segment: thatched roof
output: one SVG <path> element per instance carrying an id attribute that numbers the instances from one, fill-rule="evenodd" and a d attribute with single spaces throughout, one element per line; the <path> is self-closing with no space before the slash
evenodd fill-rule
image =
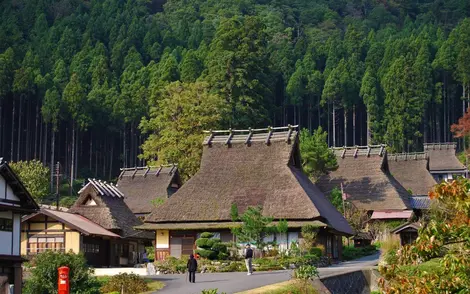
<path id="1" fill-rule="evenodd" d="M 339 188 L 343 184 L 344 191 L 348 196 L 348 200 L 355 205 L 358 209 L 371 210 L 403 210 L 410 207 L 409 200 L 410 195 L 406 190 L 389 172 L 387 158 L 387 153 L 384 145 L 378 145 L 376 146 L 365 146 L 334 148 L 338 164 L 338 169 L 320 178 L 316 183 L 323 192 L 328 194 L 335 188 Z"/>
<path id="2" fill-rule="evenodd" d="M 181 185 L 181 182 L 177 166 L 175 165 L 168 165 L 170 166 L 150 167 L 145 167 L 125 168 L 121 169 L 121 173 L 118 179 L 117 186 L 124 195 L 124 201 L 134 214 L 146 214 L 150 213 L 152 209 L 152 205 L 151 201 L 157 198 L 161 198 L 165 199 L 172 195 Z"/>
<path id="3" fill-rule="evenodd" d="M 428 169 L 428 155 L 425 153 L 404 153 L 402 154 L 392 154 L 388 156 L 388 164 L 391 175 L 406 189 L 410 191 L 412 195 L 428 195 L 428 192 L 431 191 L 436 182 Z"/>
<path id="4" fill-rule="evenodd" d="M 422 227 L 421 223 L 417 222 L 408 222 L 406 223 L 401 225 L 393 229 L 391 232 L 397 234 L 401 232 L 417 231 Z"/>
<path id="5" fill-rule="evenodd" d="M 127 206 L 124 201 L 123 193 L 114 185 L 92 179 L 89 179 L 87 184 L 79 191 L 79 197 L 71 208 L 67 212 L 79 214 L 108 230 L 115 232 L 124 238 L 140 238 L 153 239 L 152 235 L 145 232 L 133 230 L 133 227 L 143 224 L 132 212 Z"/>
<path id="6" fill-rule="evenodd" d="M 445 173 L 449 172 L 450 173 L 455 172 L 462 173 L 466 171 L 465 167 L 458 159 L 455 154 L 456 150 L 456 143 L 451 142 L 449 143 L 424 143 L 424 150 L 428 153 L 429 157 L 429 169 L 431 173 L 439 173 L 443 172 Z"/>
<path id="7" fill-rule="evenodd" d="M 155 209 L 145 220 L 148 228 L 153 223 L 227 222 L 231 221 L 230 211 L 233 203 L 237 205 L 241 215 L 249 206 L 261 206 L 264 215 L 289 221 L 308 221 L 319 220 L 326 223 L 335 230 L 347 234 L 353 234 L 352 230 L 347 222 L 320 191 L 300 170 L 300 157 L 297 127 L 286 127 L 254 130 L 228 131 L 218 131 L 210 132 L 204 140 L 203 152 L 200 170 L 162 205 Z"/>

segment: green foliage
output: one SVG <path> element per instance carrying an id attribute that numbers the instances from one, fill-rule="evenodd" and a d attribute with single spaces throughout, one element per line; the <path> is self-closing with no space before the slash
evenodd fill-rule
<path id="1" fill-rule="evenodd" d="M 302 250 L 306 252 L 311 252 L 314 248 L 314 247 L 319 229 L 319 227 L 314 225 L 306 225 L 301 228 L 302 238 L 303 236 L 303 241 L 301 244 Z"/>
<path id="2" fill-rule="evenodd" d="M 263 236 L 266 234 L 274 233 L 278 232 L 281 233 L 286 231 L 287 227 L 284 222 L 280 222 L 278 226 L 272 225 L 273 218 L 262 215 L 262 209 L 259 207 L 248 207 L 245 211 L 240 217 L 242 224 L 240 227 L 236 227 L 232 229 L 232 233 L 235 234 L 240 242 L 252 242 L 258 247 L 256 248 L 261 248 L 263 244 Z"/>
<path id="3" fill-rule="evenodd" d="M 342 255 L 342 259 L 346 261 L 357 259 L 366 256 L 371 255 L 377 252 L 377 250 L 375 246 L 371 245 L 363 247 L 357 247 L 349 246 L 343 247 Z"/>
<path id="4" fill-rule="evenodd" d="M 173 274 L 174 273 L 185 273 L 187 270 L 187 260 L 180 259 L 170 256 L 163 260 L 159 260 L 155 261 L 155 266 L 157 270 Z"/>
<path id="5" fill-rule="evenodd" d="M 336 188 L 333 188 L 328 196 L 328 198 L 333 205 L 340 213 L 344 213 L 343 205 L 342 194 L 341 190 L 339 188 L 335 187 Z"/>
<path id="6" fill-rule="evenodd" d="M 201 143 L 204 136 L 202 131 L 217 128 L 222 119 L 225 108 L 223 101 L 220 96 L 209 93 L 209 84 L 200 82 L 187 84 L 187 83 L 176 82 L 170 84 L 164 88 L 156 106 L 150 108 L 150 118 L 142 121 L 140 127 L 144 132 L 149 133 L 149 137 L 143 145 L 143 153 L 142 157 L 152 161 L 154 163 L 178 163 L 179 167 L 183 170 L 183 177 L 186 179 L 193 175 L 198 169 L 202 151 L 202 147 Z M 155 158 L 159 159 L 154 162 Z"/>
<path id="7" fill-rule="evenodd" d="M 201 233 L 201 237 L 196 240 L 196 244 L 198 248 L 196 251 L 201 257 L 212 260 L 217 259 L 222 260 L 226 260 L 228 256 L 227 251 L 227 245 L 221 242 L 221 240 L 217 238 L 213 238 L 215 234 L 208 232 Z"/>
<path id="8" fill-rule="evenodd" d="M 294 270 L 294 274 L 295 278 L 303 280 L 312 280 L 316 278 L 319 274 L 318 270 L 315 266 L 311 265 L 303 265 L 298 268 Z"/>
<path id="9" fill-rule="evenodd" d="M 29 161 L 25 161 L 13 162 L 9 165 L 18 176 L 34 199 L 39 203 L 49 194 L 49 176 L 50 172 L 49 168 L 43 165 L 40 161 L 36 160 Z"/>
<path id="10" fill-rule="evenodd" d="M 239 220 L 239 214 L 238 207 L 236 203 L 232 203 L 230 213 L 232 221 L 235 222 Z"/>
<path id="11" fill-rule="evenodd" d="M 218 290 L 218 289 L 207 289 L 202 290 L 201 294 L 226 294 L 225 292 L 219 293 Z"/>
<path id="12" fill-rule="evenodd" d="M 147 246 L 149 247 L 145 247 L 146 252 L 147 254 L 147 258 L 151 261 L 155 260 L 155 247 L 153 246 Z"/>
<path id="13" fill-rule="evenodd" d="M 152 206 L 156 208 L 160 206 L 166 202 L 166 198 L 162 198 L 158 197 L 160 198 L 156 198 L 152 200 L 151 201 Z"/>
<path id="14" fill-rule="evenodd" d="M 70 270 L 69 274 L 70 280 L 71 293 L 99 294 L 99 283 L 93 275 L 93 270 L 86 265 L 85 257 L 81 254 L 75 254 L 71 252 L 67 253 L 63 253 L 52 251 L 47 251 L 34 257 L 30 264 L 31 268 L 31 275 L 29 279 L 27 279 L 24 289 L 24 293 L 28 294 L 47 293 L 57 293 L 58 270 L 57 269 L 62 266 L 67 266 Z"/>
<path id="15" fill-rule="evenodd" d="M 115 292 L 122 293 L 140 293 L 145 292 L 150 290 L 147 284 L 144 279 L 134 274 L 122 273 L 117 275 L 113 276 L 100 288 L 103 293 Z"/>
<path id="16" fill-rule="evenodd" d="M 311 136 L 307 129 L 302 129 L 300 135 L 300 149 L 302 160 L 302 168 L 306 174 L 316 179 L 330 171 L 334 171 L 338 167 L 334 153 L 328 148 L 327 137 L 327 133 L 323 131 L 320 126 Z"/>

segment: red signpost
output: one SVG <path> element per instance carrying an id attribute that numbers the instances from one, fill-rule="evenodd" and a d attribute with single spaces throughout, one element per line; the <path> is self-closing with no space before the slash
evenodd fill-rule
<path id="1" fill-rule="evenodd" d="M 69 268 L 65 266 L 58 268 L 58 294 L 70 294 L 69 275 Z"/>

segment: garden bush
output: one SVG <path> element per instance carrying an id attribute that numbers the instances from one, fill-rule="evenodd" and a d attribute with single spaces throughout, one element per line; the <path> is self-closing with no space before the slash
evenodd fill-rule
<path id="1" fill-rule="evenodd" d="M 196 253 L 200 255 L 203 258 L 213 260 L 217 259 L 224 260 L 228 258 L 227 245 L 221 242 L 221 240 L 217 238 L 213 238 L 215 234 L 208 232 L 201 233 L 201 238 L 196 240 L 196 244 L 199 249 L 196 250 Z"/>
<path id="2" fill-rule="evenodd" d="M 187 259 L 180 259 L 170 256 L 166 258 L 164 259 L 166 260 L 159 260 L 155 262 L 155 266 L 157 270 L 161 272 L 170 274 L 177 273 L 185 273 L 187 270 Z"/>
<path id="3" fill-rule="evenodd" d="M 37 255 L 27 266 L 34 266 L 31 270 L 31 275 L 29 279 L 27 279 L 23 292 L 27 294 L 49 293 L 52 294 L 57 293 L 58 270 L 57 269 L 62 266 L 67 266 L 70 270 L 69 274 L 70 282 L 70 293 L 93 294 L 100 294 L 99 290 L 100 284 L 97 279 L 93 276 L 93 270 L 87 266 L 85 257 L 81 254 L 76 254 L 72 252 L 64 253 L 51 251 L 47 251 Z"/>
<path id="4" fill-rule="evenodd" d="M 298 279 L 307 280 L 312 280 L 319 276 L 317 275 L 319 274 L 318 270 L 315 266 L 309 265 L 303 265 L 298 268 L 294 270 L 294 277 Z"/>
<path id="5" fill-rule="evenodd" d="M 343 248 L 342 258 L 346 261 L 351 260 L 370 255 L 376 252 L 377 250 L 375 246 L 371 245 L 363 247 L 358 247 L 348 246 Z"/>
<path id="6" fill-rule="evenodd" d="M 310 249 L 309 252 L 310 255 L 314 255 L 318 257 L 321 257 L 323 254 L 323 250 L 321 248 L 317 247 L 314 247 Z"/>
<path id="7" fill-rule="evenodd" d="M 121 273 L 112 277 L 107 281 L 104 284 L 101 288 L 101 291 L 104 293 L 116 292 L 126 294 L 142 293 L 150 290 L 146 283 L 144 279 L 134 274 Z"/>

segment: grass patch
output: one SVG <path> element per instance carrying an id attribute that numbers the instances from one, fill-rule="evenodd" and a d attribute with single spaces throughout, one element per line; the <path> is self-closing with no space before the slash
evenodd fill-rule
<path id="1" fill-rule="evenodd" d="M 302 290 L 304 284 L 297 280 L 291 280 L 289 281 L 283 282 L 262 287 L 258 288 L 237 293 L 238 294 L 284 294 L 288 293 L 293 294 L 318 294 L 315 288 L 309 283 L 307 284 L 305 289 Z"/>
<path id="2" fill-rule="evenodd" d="M 409 276 L 421 276 L 421 274 L 427 272 L 425 273 L 433 274 L 442 275 L 444 270 L 441 264 L 440 263 L 441 259 L 439 258 L 435 258 L 421 264 L 417 265 L 412 265 L 400 266 L 399 268 L 399 272 L 405 274 Z"/>
<path id="3" fill-rule="evenodd" d="M 149 290 L 148 292 L 140 293 L 143 294 L 149 294 L 155 291 L 162 289 L 165 285 L 163 282 L 150 279 L 144 279 L 147 284 L 148 288 L 149 286 Z M 110 278 L 109 276 L 99 276 L 97 278 L 101 285 L 105 284 Z"/>

